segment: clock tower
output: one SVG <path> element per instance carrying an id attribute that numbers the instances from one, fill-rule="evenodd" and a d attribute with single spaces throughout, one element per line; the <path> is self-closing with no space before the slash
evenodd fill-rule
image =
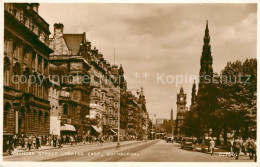
<path id="1" fill-rule="evenodd" d="M 177 107 L 177 112 L 176 127 L 176 135 L 182 135 L 181 130 L 181 126 L 183 125 L 184 119 L 184 115 L 186 111 L 186 94 L 184 92 L 183 87 L 181 87 L 180 91 L 181 92 L 177 94 L 177 103 L 176 101 Z"/>

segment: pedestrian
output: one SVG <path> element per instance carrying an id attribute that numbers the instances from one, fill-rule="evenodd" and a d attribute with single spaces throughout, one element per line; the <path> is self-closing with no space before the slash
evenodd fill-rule
<path id="1" fill-rule="evenodd" d="M 39 149 L 40 143 L 39 138 L 40 137 L 36 136 L 36 149 Z"/>
<path id="2" fill-rule="evenodd" d="M 56 147 L 57 141 L 57 137 L 55 136 L 53 136 L 53 146 Z"/>
<path id="3" fill-rule="evenodd" d="M 237 136 L 236 139 L 234 141 L 233 145 L 233 149 L 235 156 L 236 159 L 238 160 L 240 154 L 241 144 L 240 140 Z"/>
<path id="4" fill-rule="evenodd" d="M 233 137 L 230 141 L 230 152 L 232 158 L 234 154 L 233 149 L 234 139 Z"/>
<path id="5" fill-rule="evenodd" d="M 17 147 L 18 139 L 17 135 L 15 134 L 13 137 L 14 144 L 14 148 L 16 148 Z"/>
<path id="6" fill-rule="evenodd" d="M 21 140 L 21 144 L 23 150 L 25 146 L 25 144 L 24 135 L 23 137 L 22 135 Z"/>
<path id="7" fill-rule="evenodd" d="M 49 134 L 48 143 L 49 141 L 49 146 L 51 146 L 52 140 L 51 134 L 50 136 Z"/>
<path id="8" fill-rule="evenodd" d="M 73 136 L 70 136 L 70 143 L 72 147 L 73 144 Z"/>
<path id="9" fill-rule="evenodd" d="M 100 144 L 102 145 L 104 141 L 102 134 L 100 137 Z"/>
<path id="10" fill-rule="evenodd" d="M 58 139 L 58 148 L 62 148 L 62 137 L 58 136 L 57 141 Z"/>
<path id="11" fill-rule="evenodd" d="M 27 150 L 28 146 L 28 137 L 29 136 L 25 135 L 24 140 L 24 150 Z"/>
<path id="12" fill-rule="evenodd" d="M 32 144 L 33 142 L 32 147 L 32 148 L 36 149 L 36 136 L 34 135 L 32 140 L 33 140 Z"/>
<path id="13" fill-rule="evenodd" d="M 7 140 L 8 141 L 7 145 L 8 143 L 8 152 L 11 156 L 14 150 L 14 141 L 12 136 L 9 136 Z"/>
<path id="14" fill-rule="evenodd" d="M 212 137 L 211 140 L 209 143 L 210 147 L 211 155 L 212 156 L 214 152 L 215 142 Z"/>
<path id="15" fill-rule="evenodd" d="M 240 154 L 242 152 L 244 148 L 243 147 L 243 142 L 244 142 L 241 136 L 240 141 L 240 147 L 241 145 Z"/>
<path id="16" fill-rule="evenodd" d="M 255 144 L 254 140 L 249 138 L 248 141 L 248 146 L 249 158 L 252 159 L 253 159 L 255 152 Z"/>
<path id="17" fill-rule="evenodd" d="M 40 136 L 39 140 L 40 138 L 39 142 L 40 140 L 40 147 L 41 147 L 43 139 L 43 136 Z"/>
<path id="18" fill-rule="evenodd" d="M 28 146 L 29 150 L 31 150 L 32 142 L 32 136 L 30 135 L 28 139 Z"/>

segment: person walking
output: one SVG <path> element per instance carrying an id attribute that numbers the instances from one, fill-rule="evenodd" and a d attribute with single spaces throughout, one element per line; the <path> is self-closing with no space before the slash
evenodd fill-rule
<path id="1" fill-rule="evenodd" d="M 28 146 L 28 137 L 29 136 L 25 135 L 24 140 L 24 150 L 27 150 Z"/>
<path id="2" fill-rule="evenodd" d="M 17 146 L 18 140 L 18 136 L 15 134 L 13 137 L 14 144 L 14 148 L 18 147 Z"/>
<path id="3" fill-rule="evenodd" d="M 100 143 L 102 147 L 104 140 L 104 139 L 102 135 L 100 137 Z"/>
<path id="4" fill-rule="evenodd" d="M 255 141 L 254 140 L 249 138 L 248 141 L 248 146 L 249 158 L 252 159 L 253 159 L 253 158 L 255 154 Z"/>
<path id="5" fill-rule="evenodd" d="M 56 147 L 57 141 L 57 137 L 55 136 L 53 136 L 53 146 Z"/>
<path id="6" fill-rule="evenodd" d="M 33 143 L 32 141 L 32 148 L 36 149 L 36 136 L 34 135 L 32 139 Z"/>
<path id="7" fill-rule="evenodd" d="M 33 140 L 32 142 L 32 136 L 30 135 L 28 139 L 28 147 L 30 151 L 31 149 L 32 144 Z"/>
<path id="8" fill-rule="evenodd" d="M 39 149 L 40 143 L 39 137 L 37 135 L 36 137 L 36 149 Z"/>
<path id="9" fill-rule="evenodd" d="M 60 136 L 59 135 L 57 139 L 58 141 L 58 148 L 62 148 L 62 137 Z"/>
<path id="10" fill-rule="evenodd" d="M 211 154 L 211 157 L 213 155 L 215 146 L 215 140 L 214 142 L 213 138 L 211 138 L 210 142 L 209 142 Z"/>
<path id="11" fill-rule="evenodd" d="M 238 160 L 240 154 L 241 144 L 240 140 L 237 136 L 235 140 L 234 139 L 233 149 L 235 156 L 236 159 Z"/>
<path id="12" fill-rule="evenodd" d="M 24 135 L 23 137 L 22 135 L 21 140 L 21 144 L 23 150 L 25 146 L 25 144 Z"/>
<path id="13" fill-rule="evenodd" d="M 70 136 L 70 141 L 72 147 L 74 141 L 73 136 Z"/>
<path id="14" fill-rule="evenodd" d="M 233 149 L 234 139 L 233 137 L 230 141 L 230 152 L 232 158 L 234 154 Z"/>

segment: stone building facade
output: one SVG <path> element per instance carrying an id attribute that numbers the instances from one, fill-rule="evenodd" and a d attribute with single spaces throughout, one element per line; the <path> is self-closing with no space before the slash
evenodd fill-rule
<path id="1" fill-rule="evenodd" d="M 184 135 L 183 131 L 182 130 L 182 126 L 184 122 L 185 116 L 186 110 L 187 112 L 186 103 L 186 94 L 184 92 L 183 87 L 180 88 L 180 93 L 177 94 L 177 103 L 176 101 L 177 106 L 177 110 L 176 127 L 176 135 L 180 135 L 180 136 Z"/>
<path id="2" fill-rule="evenodd" d="M 138 121 L 140 121 L 136 118 L 138 118 L 140 114 L 139 113 L 140 110 L 139 109 L 138 99 L 131 91 L 127 91 L 127 102 L 126 100 L 128 115 L 127 126 L 128 124 L 127 131 L 129 136 L 135 136 L 137 135 Z"/>
<path id="3" fill-rule="evenodd" d="M 48 77 L 49 73 L 49 54 L 53 52 L 49 47 L 49 25 L 38 13 L 39 4 L 35 3 L 5 3 L 4 6 L 4 81 L 4 96 L 3 133 L 4 135 L 25 134 L 48 135 L 50 130 L 50 103 L 48 99 L 48 95 L 49 81 Z"/>
<path id="4" fill-rule="evenodd" d="M 103 134 L 108 134 L 111 128 L 116 130 L 118 122 L 119 102 L 119 93 L 118 76 L 118 67 L 115 65 L 111 66 L 109 62 L 105 60 L 102 54 L 94 47 L 91 51 L 89 55 L 91 63 L 91 71 L 90 69 L 91 76 L 90 87 L 91 85 L 90 104 L 90 119 L 96 119 L 95 124 L 91 126 L 98 126 L 97 129 L 101 129 Z M 89 48 L 91 48 L 91 44 L 89 41 Z M 94 127 L 94 131 L 96 128 Z M 113 130 L 110 132 L 114 132 Z"/>
<path id="5" fill-rule="evenodd" d="M 60 83 L 56 81 L 51 78 L 50 80 L 49 95 L 49 99 L 51 108 L 50 111 L 50 134 L 55 135 L 61 136 L 60 135 L 60 107 L 59 103 L 60 91 Z"/>
<path id="6" fill-rule="evenodd" d="M 127 134 L 131 136 L 136 136 L 140 139 L 146 139 L 148 135 L 149 127 L 149 115 L 146 108 L 146 102 L 143 90 L 143 88 L 142 87 L 140 92 L 137 92 L 139 96 L 136 97 L 132 92 L 128 91 L 127 92 L 127 111 L 128 115 L 127 124 L 128 125 Z"/>
<path id="7" fill-rule="evenodd" d="M 54 24 L 54 33 L 53 38 L 50 39 L 50 48 L 52 48 L 54 52 L 50 56 L 50 70 L 51 78 L 56 79 L 60 84 L 60 93 L 59 100 L 61 123 L 61 134 L 77 134 L 81 136 L 85 133 L 88 127 L 86 117 L 86 115 L 89 115 L 90 77 L 90 59 L 87 52 L 90 52 L 86 38 L 85 33 L 79 34 L 67 34 L 63 33 L 63 24 L 58 24 Z"/>

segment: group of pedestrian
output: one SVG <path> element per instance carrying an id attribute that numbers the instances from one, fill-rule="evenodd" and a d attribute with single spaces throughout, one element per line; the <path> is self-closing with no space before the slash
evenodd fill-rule
<path id="1" fill-rule="evenodd" d="M 232 158 L 234 155 L 236 159 L 238 159 L 240 155 L 241 152 L 245 153 L 243 154 L 245 155 L 249 154 L 250 159 L 253 159 L 255 157 L 256 160 L 256 142 L 253 138 L 252 140 L 249 136 L 246 140 L 241 139 L 243 138 L 235 137 L 230 140 L 230 149 Z"/>

